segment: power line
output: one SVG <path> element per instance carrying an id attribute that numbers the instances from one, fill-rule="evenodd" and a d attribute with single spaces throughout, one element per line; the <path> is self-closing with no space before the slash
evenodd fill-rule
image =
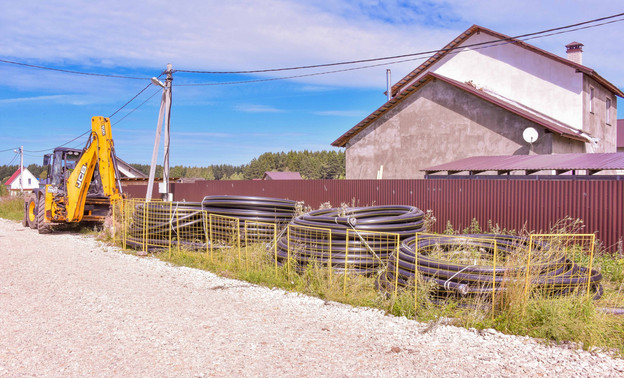
<path id="1" fill-rule="evenodd" d="M 142 93 L 150 86 L 153 84 L 150 81 L 146 87 L 145 87 L 123 105 L 110 115 L 109 118 L 111 118 L 120 111 L 124 108 L 131 102 L 135 99 Z"/>
<path id="2" fill-rule="evenodd" d="M 116 125 L 122 121 L 146 103 L 157 94 L 161 92 L 161 91 L 162 90 L 158 89 L 148 98 L 135 108 L 129 112 L 121 118 L 111 125 Z"/>
<path id="3" fill-rule="evenodd" d="M 425 59 L 425 57 L 418 57 L 420 58 L 415 58 L 392 62 L 387 62 L 357 67 L 354 67 L 336 70 L 319 72 L 306 74 L 294 75 L 290 76 L 273 78 L 236 81 L 227 82 L 207 83 L 199 83 L 177 84 L 176 87 L 191 86 L 209 86 L 228 85 L 252 83 L 275 81 L 322 75 L 352 71 L 381 66 L 386 66 L 390 64 L 396 64 L 405 62 Z"/>
<path id="4" fill-rule="evenodd" d="M 40 157 L 41 155 L 36 154 L 24 153 L 25 156 L 34 157 Z"/>
<path id="5" fill-rule="evenodd" d="M 414 53 L 384 57 L 347 61 L 330 63 L 313 65 L 300 66 L 281 68 L 275 68 L 254 70 L 234 71 L 210 71 L 188 70 L 176 70 L 173 72 L 180 72 L 202 74 L 244 74 L 261 73 L 285 71 L 329 67 L 334 66 L 355 64 L 398 59 L 423 55 L 429 55 L 442 52 L 451 51 L 460 47 L 454 47 L 452 48 L 426 51 Z M 589 24 L 624 16 L 624 12 L 613 15 L 568 25 L 520 35 L 513 37 L 509 37 L 493 41 L 489 41 L 460 46 L 461 48 L 474 47 L 490 44 L 494 42 L 509 41 L 536 36 L 542 34 L 554 32 L 577 27 Z M 580 28 L 568 31 L 580 30 L 585 28 Z M 619 22 L 623 19 L 611 22 Z"/>
<path id="6" fill-rule="evenodd" d="M 19 147 L 16 147 L 7 149 L 3 150 L 0 150 L 0 154 L 2 152 L 12 151 L 16 149 L 19 149 Z"/>
<path id="7" fill-rule="evenodd" d="M 72 142 L 82 137 L 91 132 L 91 130 L 89 130 L 84 133 L 75 138 L 74 138 L 67 142 L 59 146 L 56 146 L 58 147 L 62 147 L 67 145 Z M 54 148 L 50 148 L 41 150 L 23 150 L 26 152 L 36 153 L 40 152 L 44 152 L 52 150 L 56 147 L 52 147 Z"/>
<path id="8" fill-rule="evenodd" d="M 327 71 L 305 74 L 273 78 L 244 80 L 227 82 L 205 83 L 199 83 L 177 84 L 176 87 L 191 86 L 210 86 L 229 85 L 254 83 L 293 79 L 298 78 L 315 76 L 338 73 L 390 65 L 403 63 L 412 61 L 428 59 L 428 55 L 423 57 L 419 57 L 389 62 L 380 63 L 337 70 Z M 499 46 L 516 42 L 517 41 L 526 41 L 534 39 L 547 37 L 560 34 L 601 26 L 607 24 L 624 21 L 624 19 L 619 19 L 598 24 L 581 27 L 569 30 L 554 32 L 546 34 L 538 35 L 522 39 L 513 38 L 508 38 L 495 40 L 471 45 L 466 45 L 461 47 L 462 49 L 469 46 L 477 46 L 472 50 L 477 50 Z M 450 54 L 459 54 L 458 48 L 442 49 L 437 51 L 442 52 L 446 51 Z"/>
<path id="9" fill-rule="evenodd" d="M 13 161 L 20 155 L 16 153 L 13 158 L 7 165 L 8 166 L 10 166 L 13 162 Z"/>
<path id="10" fill-rule="evenodd" d="M 70 70 L 44 66 L 29 64 L 21 62 L 12 61 L 0 59 L 0 63 L 4 63 L 27 67 L 53 71 L 65 73 L 81 75 L 102 77 L 115 78 L 137 80 L 145 80 L 150 78 L 142 77 L 137 77 L 120 75 L 106 74 L 95 73 Z"/>

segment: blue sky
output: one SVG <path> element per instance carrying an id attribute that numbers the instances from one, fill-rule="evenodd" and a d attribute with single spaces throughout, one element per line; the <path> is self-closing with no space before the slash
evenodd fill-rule
<path id="1" fill-rule="evenodd" d="M 474 23 L 513 36 L 624 12 L 622 1 L 486 1 L 462 0 L 436 1 L 293 1 L 279 0 L 183 1 L 173 4 L 163 1 L 26 1 L 6 2 L 0 15 L 0 59 L 76 71 L 141 77 L 145 80 L 131 80 L 67 74 L 0 63 L 0 151 L 24 145 L 26 164 L 41 163 L 42 151 L 65 143 L 90 129 L 90 118 L 95 115 L 109 116 L 147 85 L 150 77 L 159 75 L 170 62 L 175 69 L 225 71 L 287 67 L 398 55 L 441 48 Z M 340 69 L 336 68 L 251 75 L 208 75 L 175 73 L 171 125 L 171 165 L 242 164 L 265 152 L 330 149 L 334 140 L 385 102 L 385 70 L 390 67 L 394 83 L 423 61 L 414 61 L 332 74 L 244 84 L 197 86 L 178 86 L 193 83 L 221 83 L 272 78 Z M 624 50 L 619 47 L 624 21 L 600 27 L 531 40 L 532 44 L 564 57 L 566 44 L 577 40 L 585 44 L 583 62 L 620 88 L 624 89 Z M 160 101 L 159 88 L 152 86 L 111 119 L 117 154 L 131 163 L 150 163 Z M 8 164 L 15 156 L 13 151 L 0 152 L 0 164 Z M 624 104 L 618 98 L 618 118 L 624 118 Z M 83 147 L 86 139 L 82 137 L 68 146 Z M 133 113 L 128 113 L 156 92 L 154 96 Z"/>

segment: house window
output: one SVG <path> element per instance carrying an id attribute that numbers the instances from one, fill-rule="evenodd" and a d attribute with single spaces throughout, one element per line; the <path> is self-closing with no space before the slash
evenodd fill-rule
<path id="1" fill-rule="evenodd" d="M 593 102 L 594 104 L 594 88 L 592 87 L 590 87 L 589 102 L 589 111 L 590 113 L 594 113 Z"/>
<path id="2" fill-rule="evenodd" d="M 611 124 L 610 110 L 611 106 L 611 99 L 607 98 L 605 102 L 606 106 L 606 124 Z"/>
<path id="3" fill-rule="evenodd" d="M 31 178 L 28 178 L 28 185 L 31 185 Z"/>

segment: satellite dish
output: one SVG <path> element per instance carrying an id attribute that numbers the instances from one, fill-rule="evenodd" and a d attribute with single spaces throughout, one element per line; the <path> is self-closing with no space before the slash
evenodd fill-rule
<path id="1" fill-rule="evenodd" d="M 523 138 L 526 142 L 531 144 L 537 140 L 539 135 L 536 129 L 532 127 L 527 127 L 523 132 Z"/>

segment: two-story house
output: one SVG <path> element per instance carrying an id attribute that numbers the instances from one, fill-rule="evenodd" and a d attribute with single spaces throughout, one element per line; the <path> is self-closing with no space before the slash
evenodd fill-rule
<path id="1" fill-rule="evenodd" d="M 346 178 L 351 179 L 375 178 L 383 165 L 383 178 L 423 178 L 422 168 L 477 155 L 548 154 L 580 152 L 616 152 L 616 96 L 624 97 L 624 93 L 593 70 L 582 65 L 582 44 L 574 42 L 566 46 L 568 58 L 564 58 L 538 48 L 523 41 L 474 25 L 460 35 L 393 86 L 391 99 L 332 143 L 333 146 L 346 147 Z M 537 130 L 537 138 L 531 143 L 526 142 L 523 133 L 528 127 Z"/>

